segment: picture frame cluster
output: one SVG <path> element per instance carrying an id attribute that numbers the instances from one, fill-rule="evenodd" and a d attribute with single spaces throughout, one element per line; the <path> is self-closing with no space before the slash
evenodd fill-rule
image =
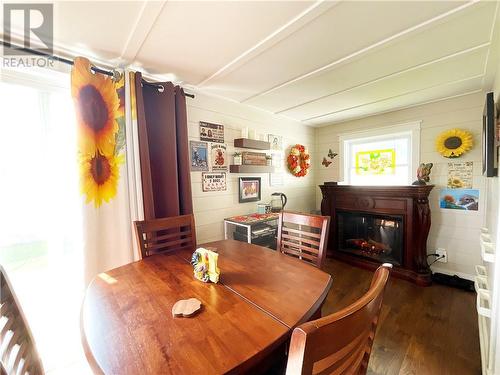
<path id="1" fill-rule="evenodd" d="M 200 121 L 199 125 L 200 141 L 191 140 L 189 143 L 190 155 L 190 161 L 191 171 L 198 171 L 202 172 L 202 192 L 219 191 L 227 191 L 227 180 L 226 173 L 228 170 L 228 163 L 227 146 L 224 142 L 224 125 Z"/>

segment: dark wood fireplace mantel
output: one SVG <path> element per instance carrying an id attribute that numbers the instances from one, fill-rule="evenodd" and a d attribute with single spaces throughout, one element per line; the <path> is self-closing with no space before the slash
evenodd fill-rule
<path id="1" fill-rule="evenodd" d="M 427 261 L 427 252 L 426 245 L 431 223 L 431 215 L 429 206 L 428 197 L 434 185 L 418 186 L 369 186 L 329 185 L 320 185 L 323 197 L 321 205 L 322 214 L 331 217 L 331 225 L 328 246 L 328 255 L 355 265 L 369 269 L 376 269 L 380 263 L 374 260 L 349 254 L 338 250 L 337 210 L 352 212 L 387 215 L 402 215 L 404 224 L 404 247 L 402 264 L 394 268 L 394 276 L 408 280 L 422 286 L 427 286 L 431 284 L 431 273 Z"/>

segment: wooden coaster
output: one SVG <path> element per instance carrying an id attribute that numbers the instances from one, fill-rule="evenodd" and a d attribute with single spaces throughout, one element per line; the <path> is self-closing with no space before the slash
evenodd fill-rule
<path id="1" fill-rule="evenodd" d="M 175 317 L 189 317 L 195 314 L 201 307 L 201 303 L 198 299 L 194 298 L 190 298 L 185 300 L 180 300 L 175 303 L 172 308 L 172 315 Z"/>

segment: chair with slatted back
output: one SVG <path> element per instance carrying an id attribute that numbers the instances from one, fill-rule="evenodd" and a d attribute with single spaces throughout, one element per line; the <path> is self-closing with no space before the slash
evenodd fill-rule
<path id="1" fill-rule="evenodd" d="M 294 329 L 291 340 L 288 359 L 286 375 L 325 374 L 366 374 L 372 346 L 382 305 L 384 292 L 392 266 L 391 264 L 383 264 L 375 272 L 368 292 L 351 305 L 338 312 L 314 321 L 307 322 Z"/>
<path id="2" fill-rule="evenodd" d="M 136 230 L 136 236 L 142 257 L 143 258 L 150 256 L 154 254 L 170 252 L 186 248 L 194 250 L 196 247 L 196 238 L 194 218 L 193 215 L 182 215 L 180 216 L 134 222 Z"/>
<path id="3" fill-rule="evenodd" d="M 326 251 L 329 229 L 330 217 L 292 212 L 284 211 L 279 215 L 277 242 L 277 248 L 283 253 L 298 258 L 321 269 L 326 255 Z"/>
<path id="4" fill-rule="evenodd" d="M 0 265 L 1 280 L 0 303 L 0 351 L 1 373 L 10 375 L 13 374 L 23 374 L 36 375 L 44 373 L 42 364 L 36 348 L 34 340 L 26 319 L 6 273 L 3 267 Z"/>

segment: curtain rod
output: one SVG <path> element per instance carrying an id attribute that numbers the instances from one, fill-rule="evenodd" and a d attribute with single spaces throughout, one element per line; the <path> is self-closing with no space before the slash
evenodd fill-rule
<path id="1" fill-rule="evenodd" d="M 149 82 L 142 78 L 141 81 L 142 84 L 148 86 L 157 88 L 160 92 L 163 92 L 164 88 L 164 87 L 162 84 L 154 82 Z M 184 92 L 183 95 L 191 98 L 195 98 L 195 95 L 193 94 L 189 94 Z"/>
<path id="2" fill-rule="evenodd" d="M 38 56 L 42 56 L 70 65 L 74 65 L 74 61 L 63 57 L 48 54 L 43 52 L 28 48 L 19 46 L 3 40 L 0 40 L 3 46 L 12 49 L 16 49 L 24 52 L 28 54 L 33 54 Z M 116 70 L 105 70 L 92 65 L 91 69 L 96 72 L 112 77 L 116 78 Z M 163 86 L 161 84 L 148 82 L 142 79 L 142 83 L 151 86 L 156 87 L 159 89 L 163 90 Z M 194 94 L 183 93 L 185 94 L 183 95 L 191 98 L 195 98 Z"/>

